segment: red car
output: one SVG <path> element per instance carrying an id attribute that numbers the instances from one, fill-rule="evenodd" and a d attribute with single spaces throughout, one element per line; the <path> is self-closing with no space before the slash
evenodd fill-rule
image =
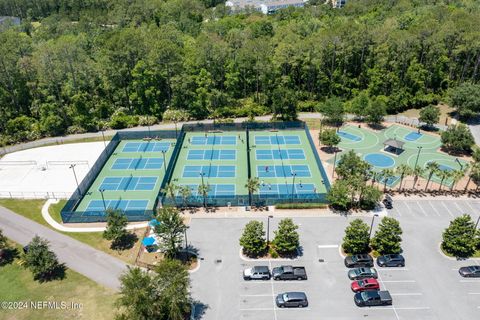
<path id="1" fill-rule="evenodd" d="M 372 278 L 369 278 L 365 279 L 352 282 L 351 287 L 352 291 L 355 292 L 360 292 L 370 290 L 380 290 L 380 286 L 377 280 Z"/>

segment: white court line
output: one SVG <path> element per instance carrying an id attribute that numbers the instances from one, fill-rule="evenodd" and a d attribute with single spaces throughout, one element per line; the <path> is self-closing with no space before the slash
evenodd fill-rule
<path id="1" fill-rule="evenodd" d="M 386 280 L 381 282 L 385 283 L 414 283 L 417 281 L 415 280 Z"/>
<path id="2" fill-rule="evenodd" d="M 430 201 L 426 201 L 432 209 L 437 215 L 438 216 L 440 217 L 441 216 L 440 214 L 431 203 Z"/>
<path id="3" fill-rule="evenodd" d="M 443 202 L 444 201 L 440 201 L 440 202 L 444 207 L 452 218 L 454 218 L 455 217 L 446 206 Z"/>
<path id="4" fill-rule="evenodd" d="M 338 245 L 318 245 L 318 248 L 337 248 L 340 246 Z"/>
<path id="5" fill-rule="evenodd" d="M 427 212 L 425 211 L 423 207 L 422 207 L 418 201 L 415 202 L 420 209 L 426 217 L 427 216 L 428 216 Z"/>
<path id="6" fill-rule="evenodd" d="M 424 294 L 421 293 L 392 293 L 389 295 L 394 296 L 419 296 Z"/>

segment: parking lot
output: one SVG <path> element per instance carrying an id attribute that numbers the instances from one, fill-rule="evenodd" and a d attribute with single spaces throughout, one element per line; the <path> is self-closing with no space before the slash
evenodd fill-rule
<path id="1" fill-rule="evenodd" d="M 379 274 L 379 280 L 382 290 L 389 290 L 393 300 L 393 306 L 358 308 L 354 303 L 346 268 L 339 250 L 345 228 L 355 216 L 344 217 L 327 215 L 311 218 L 294 218 L 294 222 L 298 224 L 303 253 L 296 261 L 249 261 L 241 258 L 238 240 L 244 226 L 250 219 L 192 219 L 189 236 L 192 245 L 197 248 L 202 259 L 200 269 L 192 275 L 192 294 L 199 302 L 196 308 L 200 319 L 319 319 L 357 319 L 362 318 L 381 319 L 476 319 L 480 317 L 480 279 L 463 279 L 458 274 L 458 267 L 479 262 L 477 261 L 458 261 L 444 257 L 439 250 L 442 232 L 452 218 L 467 212 L 476 218 L 480 208 L 480 203 L 475 201 L 455 200 L 438 201 L 434 200 L 394 200 L 394 209 L 387 213 L 400 220 L 403 231 L 403 245 L 406 268 L 376 268 Z M 271 268 L 283 264 L 305 266 L 308 276 L 308 281 L 244 281 L 242 275 L 243 269 L 256 265 L 267 265 Z M 280 309 L 275 306 L 275 295 L 287 291 L 304 291 L 309 299 L 309 308 L 297 309 Z M 276 216 L 271 221 L 271 239 L 280 217 Z M 362 216 L 363 220 L 370 224 L 371 216 Z M 376 218 L 374 226 L 378 224 L 380 218 Z M 267 218 L 258 218 L 265 223 Z"/>

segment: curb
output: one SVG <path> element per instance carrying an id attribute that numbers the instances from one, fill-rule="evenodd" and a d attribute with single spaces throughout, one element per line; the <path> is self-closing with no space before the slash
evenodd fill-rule
<path id="1" fill-rule="evenodd" d="M 239 252 L 239 256 L 241 260 L 249 262 L 263 262 L 280 261 L 278 262 L 287 261 L 295 261 L 299 260 L 299 259 L 298 255 L 297 257 L 293 259 L 281 258 L 261 258 L 257 259 L 253 258 L 248 258 L 244 256 L 242 252 L 242 248 L 240 248 Z"/>
<path id="2" fill-rule="evenodd" d="M 441 246 L 441 242 L 440 242 L 437 247 L 437 250 L 442 257 L 449 260 L 454 261 L 471 261 L 480 262 L 480 258 L 475 258 L 475 257 L 463 259 L 463 260 L 448 256 L 442 251 Z"/>

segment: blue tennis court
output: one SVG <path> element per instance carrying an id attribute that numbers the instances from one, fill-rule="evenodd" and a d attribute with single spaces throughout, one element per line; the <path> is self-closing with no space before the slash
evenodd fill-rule
<path id="1" fill-rule="evenodd" d="M 235 185 L 233 184 L 209 184 L 208 187 L 209 185 L 208 197 L 231 196 L 235 196 Z M 198 192 L 198 189 L 199 185 L 197 184 L 189 184 L 185 186 L 187 186 L 190 188 L 192 196 L 196 197 L 200 196 Z M 177 195 L 181 195 L 178 192 Z"/>
<path id="2" fill-rule="evenodd" d="M 187 160 L 236 160 L 236 150 L 218 150 L 202 149 L 199 149 L 195 150 L 189 150 L 187 157 Z"/>
<path id="3" fill-rule="evenodd" d="M 397 176 L 393 176 L 393 177 L 388 178 L 386 182 L 387 186 L 391 187 L 397 183 L 400 179 L 401 178 Z M 378 178 L 380 179 L 376 179 L 376 180 L 379 184 L 384 185 L 385 183 L 385 179 L 382 177 Z"/>
<path id="4" fill-rule="evenodd" d="M 111 169 L 114 170 L 129 170 L 127 169 L 136 170 L 144 170 L 161 169 L 163 164 L 163 158 L 118 158 L 112 166 Z"/>
<path id="5" fill-rule="evenodd" d="M 106 198 L 105 203 L 101 200 L 91 200 L 87 206 L 85 214 L 89 214 L 96 215 L 100 212 L 105 211 L 105 207 L 108 209 L 117 210 L 121 210 L 126 212 L 133 211 L 142 212 L 146 210 L 148 206 L 149 202 L 148 200 L 119 200 L 121 199 L 113 200 L 107 200 Z"/>
<path id="6" fill-rule="evenodd" d="M 272 136 L 255 136 L 255 144 L 260 145 L 296 145 L 300 144 L 300 137 L 295 135 L 276 135 Z"/>
<path id="7" fill-rule="evenodd" d="M 301 149 L 280 149 L 282 150 L 274 149 L 271 149 L 267 150 L 256 150 L 256 159 L 259 160 L 278 160 L 285 159 L 298 160 L 302 160 L 306 159 L 304 151 Z"/>
<path id="8" fill-rule="evenodd" d="M 362 138 L 353 134 L 343 131 L 337 131 L 337 135 L 342 138 L 348 139 L 349 140 L 357 142 L 362 140 Z"/>
<path id="9" fill-rule="evenodd" d="M 407 141 L 415 141 L 422 137 L 423 135 L 423 134 L 416 132 L 411 132 L 405 136 L 404 139 Z"/>
<path id="10" fill-rule="evenodd" d="M 168 151 L 169 148 L 171 144 L 170 142 L 163 142 L 150 141 L 146 142 L 127 142 L 123 148 L 122 152 L 155 152 Z"/>
<path id="11" fill-rule="evenodd" d="M 194 136 L 190 138 L 190 143 L 193 145 L 235 145 L 237 144 L 236 140 L 236 136 L 206 136 L 208 137 L 200 136 Z"/>
<path id="12" fill-rule="evenodd" d="M 203 173 L 205 178 L 232 178 L 236 176 L 236 166 L 212 165 L 207 165 L 203 166 L 184 166 L 183 177 L 186 178 L 200 178 L 200 174 Z"/>
<path id="13" fill-rule="evenodd" d="M 104 178 L 103 182 L 99 187 L 99 189 L 114 191 L 118 190 L 131 191 L 148 191 L 154 189 L 157 181 L 157 177 L 135 177 L 129 176 L 131 177 L 108 177 Z"/>
<path id="14" fill-rule="evenodd" d="M 257 168 L 257 176 L 261 178 L 274 177 L 292 177 L 293 174 L 296 174 L 296 177 L 310 177 L 311 175 L 308 165 L 285 165 L 263 166 L 258 165 Z"/>
<path id="15" fill-rule="evenodd" d="M 268 184 L 260 185 L 259 192 L 260 197 L 264 196 L 265 197 L 271 196 L 292 195 L 292 191 L 294 195 L 314 195 L 317 191 L 314 184 L 309 184 L 311 183 L 305 184 L 297 183 L 293 186 L 292 184 Z"/>

